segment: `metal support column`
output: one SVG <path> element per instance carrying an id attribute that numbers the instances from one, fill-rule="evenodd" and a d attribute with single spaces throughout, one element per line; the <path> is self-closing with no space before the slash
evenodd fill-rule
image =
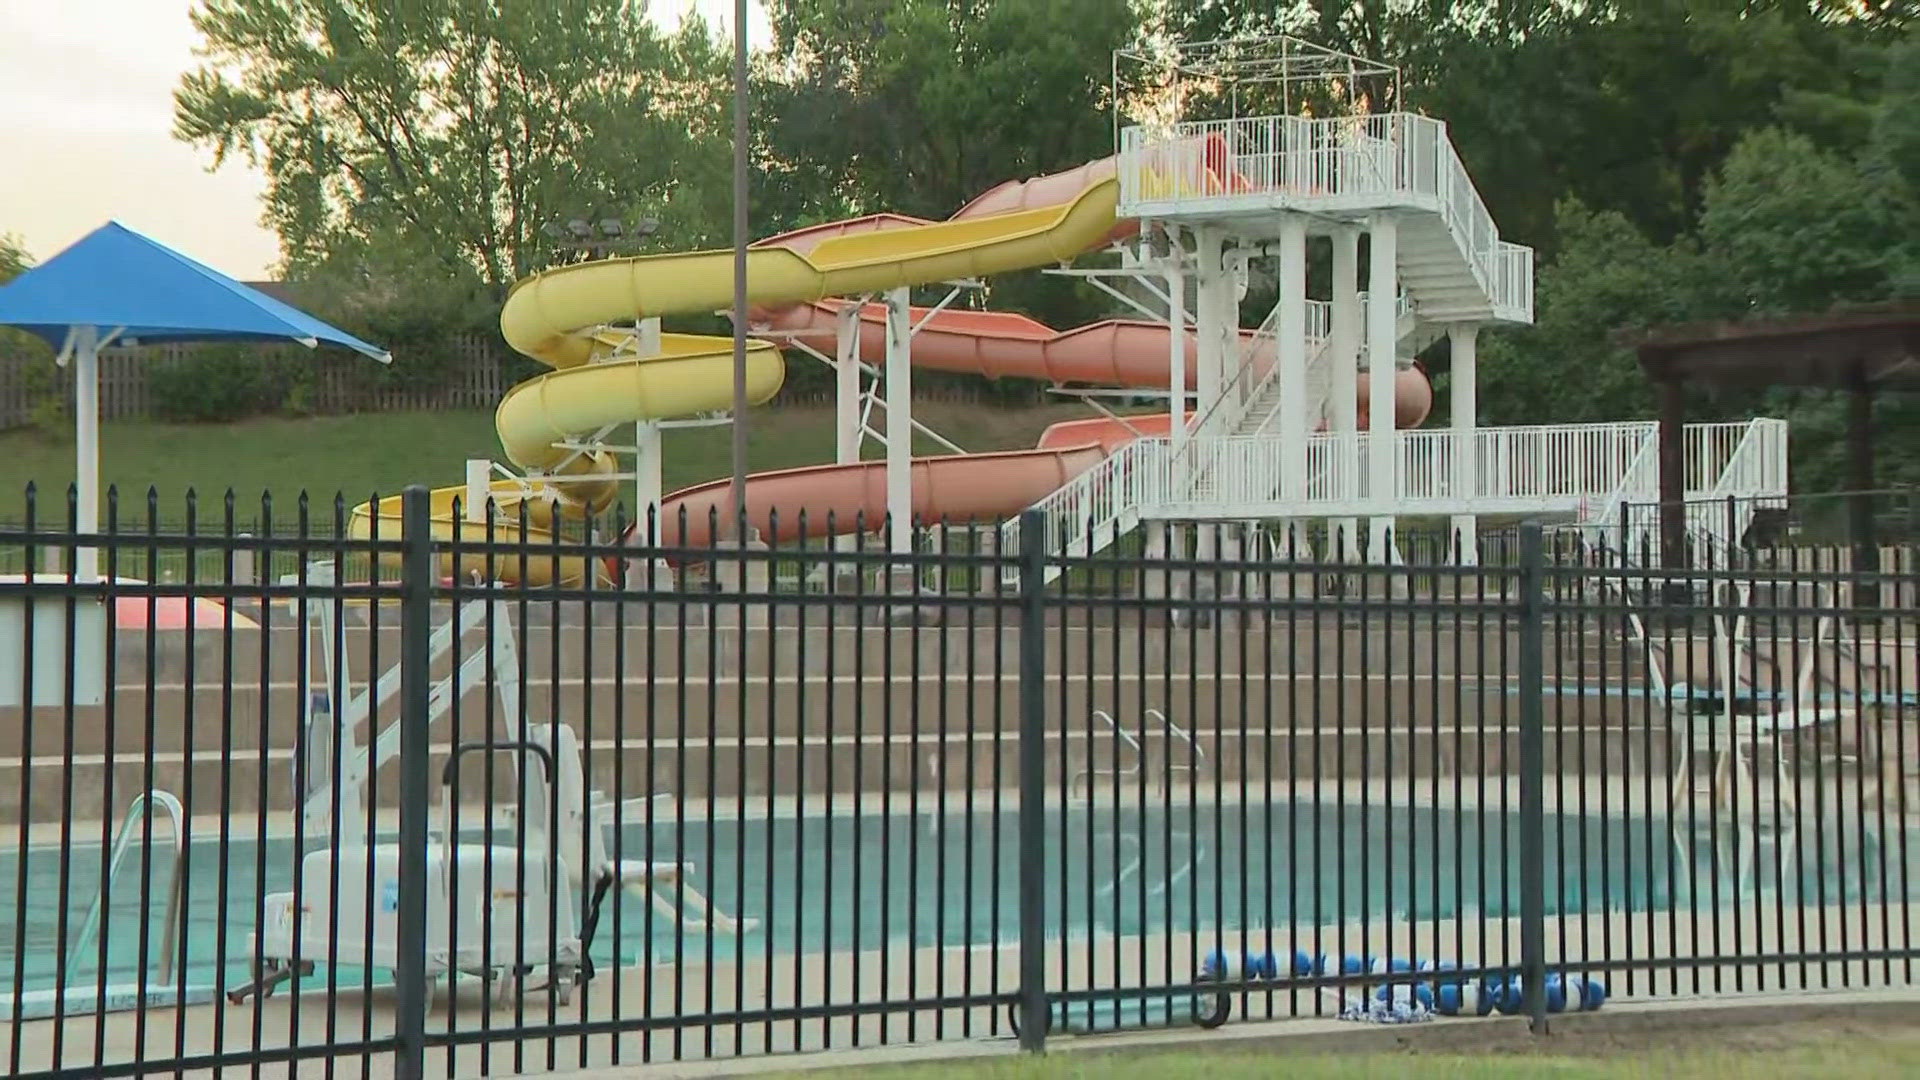
<path id="1" fill-rule="evenodd" d="M 1285 501 L 1305 500 L 1307 485 L 1307 449 L 1311 419 L 1308 415 L 1306 256 L 1306 219 L 1300 214 L 1283 215 L 1279 243 L 1279 275 L 1278 365 L 1277 382 L 1281 469 L 1280 498 Z"/>
<path id="2" fill-rule="evenodd" d="M 1018 908 L 1018 982 L 1021 1048 L 1033 1053 L 1044 1049 L 1049 1009 L 1045 987 L 1047 943 L 1045 918 L 1046 900 L 1045 842 L 1046 759 L 1045 518 L 1040 511 L 1024 511 L 1020 525 L 1020 580 L 1019 681 L 1018 812 L 1019 868 L 1017 884 Z"/>
<path id="3" fill-rule="evenodd" d="M 647 531 L 657 527 L 658 508 L 663 497 L 661 427 L 658 419 L 636 421 L 634 428 L 635 447 L 634 486 L 634 520 L 640 531 L 636 534 L 646 544 L 654 543 L 658 538 Z M 648 357 L 660 355 L 661 350 L 661 327 L 659 318 L 647 318 L 638 323 L 637 343 L 639 355 Z"/>
<path id="4" fill-rule="evenodd" d="M 421 1080 L 424 1073 L 425 1029 L 428 992 L 426 973 L 430 775 L 429 701 L 433 682 L 431 666 L 432 588 L 436 579 L 429 491 L 422 485 L 407 486 L 402 500 L 401 711 L 399 719 L 399 823 L 396 908 L 395 1019 L 396 1053 L 394 1071 L 399 1080 Z"/>
<path id="5" fill-rule="evenodd" d="M 835 384 L 835 464 L 850 464 L 860 461 L 863 432 L 860 345 L 861 324 L 859 303 L 849 303 L 836 313 Z M 858 537 L 851 533 L 836 538 L 836 547 L 850 552 L 857 546 Z M 840 522 L 841 526 L 851 526 L 853 522 Z"/>
<path id="6" fill-rule="evenodd" d="M 886 330 L 885 390 L 887 408 L 885 473 L 891 552 L 899 554 L 911 553 L 914 529 L 911 481 L 912 450 L 911 359 L 911 318 L 908 288 L 899 287 L 888 291 L 886 298 Z"/>
<path id="7" fill-rule="evenodd" d="M 1168 236 L 1170 251 L 1166 258 L 1165 269 L 1168 296 L 1170 421 L 1169 428 L 1169 441 L 1173 459 L 1179 461 L 1188 435 L 1185 421 L 1186 397 L 1189 378 L 1187 348 L 1185 281 L 1181 265 L 1182 255 L 1177 234 Z"/>
<path id="8" fill-rule="evenodd" d="M 1392 506 L 1395 496 L 1398 441 L 1395 420 L 1397 288 L 1397 221 L 1389 214 L 1379 214 L 1370 219 L 1369 292 L 1366 305 L 1366 340 L 1368 383 L 1368 501 L 1376 507 Z M 1377 512 L 1370 518 L 1369 559 L 1376 564 L 1399 562 L 1394 532 L 1395 519 L 1391 514 Z"/>
<path id="9" fill-rule="evenodd" d="M 1224 234 L 1216 229 L 1202 229 L 1197 232 L 1195 279 L 1195 331 L 1195 414 L 1205 418 L 1205 431 L 1195 431 L 1196 436 L 1222 435 L 1220 399 L 1227 387 L 1229 359 L 1221 331 L 1230 322 L 1237 323 L 1232 310 L 1232 279 L 1223 262 Z"/>
<path id="10" fill-rule="evenodd" d="M 1538 524 L 1526 524 L 1521 529 L 1521 571 L 1518 577 L 1520 616 L 1519 645 L 1519 774 L 1520 949 L 1524 1009 L 1534 1034 L 1546 1034 L 1545 856 L 1544 789 L 1544 652 L 1546 647 L 1544 549 L 1542 529 Z"/>
<path id="11" fill-rule="evenodd" d="M 1358 435 L 1358 368 L 1362 323 L 1358 283 L 1358 246 L 1360 229 L 1343 225 L 1333 235 L 1330 343 L 1329 416 L 1330 428 L 1341 440 L 1336 466 L 1344 490 L 1357 492 L 1362 471 Z M 1345 517 L 1332 521 L 1333 560 L 1344 562 L 1359 561 L 1359 527 L 1357 518 Z"/>
<path id="12" fill-rule="evenodd" d="M 1477 326 L 1473 324 L 1455 324 L 1448 328 L 1452 366 L 1451 370 L 1452 492 L 1455 500 L 1471 500 L 1477 497 Z M 1470 511 L 1453 514 L 1451 524 L 1455 561 L 1462 566 L 1477 565 L 1477 516 Z"/>

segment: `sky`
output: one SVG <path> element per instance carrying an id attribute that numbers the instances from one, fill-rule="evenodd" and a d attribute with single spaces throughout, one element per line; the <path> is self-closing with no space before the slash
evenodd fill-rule
<path id="1" fill-rule="evenodd" d="M 116 218 L 229 274 L 250 281 L 268 276 L 279 255 L 275 237 L 259 224 L 264 179 L 236 160 L 209 174 L 211 155 L 172 139 L 172 92 L 181 74 L 194 66 L 196 38 L 188 17 L 193 0 L 0 0 L 0 233 L 13 233 L 37 259 L 45 259 L 99 225 Z M 714 25 L 730 25 L 734 0 L 649 0 L 649 15 L 664 26 L 674 26 L 688 10 L 699 10 Z M 749 35 L 756 48 L 769 37 L 759 0 L 750 0 Z"/>

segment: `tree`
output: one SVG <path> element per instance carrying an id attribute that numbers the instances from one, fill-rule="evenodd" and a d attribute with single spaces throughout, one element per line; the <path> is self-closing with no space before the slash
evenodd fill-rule
<path id="1" fill-rule="evenodd" d="M 1882 51 L 1901 34 L 1896 16 L 1858 17 L 1854 3 L 1798 0 L 1606 0 L 1578 4 L 1541 0 L 1422 1 L 1402 4 L 1316 3 L 1277 5 L 1250 0 L 1172 0 L 1169 29 L 1192 41 L 1244 32 L 1284 32 L 1401 67 L 1406 108 L 1447 119 L 1454 144 L 1505 235 L 1552 254 L 1557 204 L 1569 196 L 1596 210 L 1616 210 L 1659 244 L 1687 232 L 1699 211 L 1708 178 L 1745 131 L 1775 124 L 1806 134 L 1827 148 L 1858 145 L 1878 89 Z"/>
<path id="2" fill-rule="evenodd" d="M 216 164 L 238 154 L 262 168 L 268 179 L 265 220 L 279 235 L 292 265 L 315 264 L 338 252 L 403 237 L 451 269 L 470 268 L 495 290 L 540 265 L 546 252 L 539 229 L 556 217 L 677 209 L 682 171 L 700 172 L 728 152 L 723 115 L 715 94 L 725 71 L 702 25 L 666 38 L 647 22 L 636 0 L 554 0 L 541 4 L 504 4 L 489 0 L 420 0 L 398 5 L 371 0 L 205 0 L 192 14 L 205 64 L 184 76 L 175 96 L 175 136 L 215 152 Z M 705 238 L 705 223 L 696 219 L 687 229 Z"/>
<path id="3" fill-rule="evenodd" d="M 20 390 L 32 404 L 26 414 L 28 421 L 43 438 L 58 440 L 66 438 L 69 430 L 65 422 L 65 400 L 52 358 L 52 351 L 42 339 L 13 327 L 0 327 L 0 363 L 17 366 Z M 10 234 L 0 232 L 0 284 L 4 284 L 31 267 L 34 261 L 20 240 Z"/>
<path id="4" fill-rule="evenodd" d="M 775 34 L 772 150 L 784 160 L 808 162 L 851 183 L 869 208 L 940 218 L 996 183 L 1076 165 L 1113 152 L 1111 122 L 1103 108 L 1113 51 L 1131 38 L 1135 18 L 1125 0 L 774 0 L 767 6 Z"/>
<path id="5" fill-rule="evenodd" d="M 11 234 L 0 233 L 0 284 L 7 282 L 32 265 L 32 259 L 20 241 Z"/>
<path id="6" fill-rule="evenodd" d="M 1715 176 L 1708 180 L 1697 232 L 1717 289 L 1728 290 L 1724 302 L 1730 313 L 1746 311 L 1782 313 L 1825 309 L 1838 301 L 1883 299 L 1890 290 L 1895 251 L 1888 238 L 1900 235 L 1900 214 L 1884 180 L 1843 155 L 1820 149 L 1804 136 L 1771 128 L 1751 132 L 1736 145 Z"/>
<path id="7" fill-rule="evenodd" d="M 1487 424 L 1615 420 L 1652 415 L 1652 392 L 1631 351 L 1615 345 L 1610 336 L 1619 327 L 1689 320 L 1700 313 L 1699 283 L 1704 280 L 1697 251 L 1687 240 L 1666 247 L 1653 242 L 1617 211 L 1597 211 L 1570 199 L 1559 206 L 1555 227 L 1563 242 L 1558 257 L 1538 278 L 1536 326 L 1490 334 L 1480 369 L 1480 411 Z"/>
<path id="8" fill-rule="evenodd" d="M 1872 162 L 1886 176 L 1905 223 L 1893 234 L 1899 238 L 1893 253 L 1892 288 L 1903 295 L 1920 295 L 1920 36 L 1910 35 L 1890 52 L 1882 95 L 1875 116 L 1870 152 Z"/>
<path id="9" fill-rule="evenodd" d="M 941 219 L 993 185 L 1075 166 L 1114 153 L 1113 132 L 1105 104 L 1113 51 L 1133 37 L 1136 17 L 1126 0 L 771 0 L 767 8 L 776 40 L 765 68 L 768 172 L 815 194 L 815 204 L 795 216 L 825 219 L 851 212 L 887 211 Z M 1071 282 L 1031 273 L 1000 276 L 992 283 L 992 305 L 1070 324 L 1098 311 Z"/>

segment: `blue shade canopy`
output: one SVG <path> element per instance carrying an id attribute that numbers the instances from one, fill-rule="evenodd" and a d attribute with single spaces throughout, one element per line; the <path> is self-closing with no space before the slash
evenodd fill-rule
<path id="1" fill-rule="evenodd" d="M 58 349 L 65 348 L 72 330 L 89 326 L 123 344 L 195 341 L 296 341 L 313 348 L 323 342 L 346 347 L 385 363 L 391 354 L 226 276 L 114 220 L 0 288 L 0 325 L 14 326 L 42 338 Z"/>

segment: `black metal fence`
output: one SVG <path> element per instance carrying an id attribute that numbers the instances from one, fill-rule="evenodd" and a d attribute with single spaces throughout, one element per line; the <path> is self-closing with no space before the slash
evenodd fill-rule
<path id="1" fill-rule="evenodd" d="M 1428 1012 L 1551 1014 L 1616 999 L 1911 983 L 1920 769 L 1920 610 L 1852 605 L 1871 575 L 1777 564 L 1668 571 L 1572 557 L 1529 528 L 1500 567 L 1374 567 L 1235 559 L 1194 525 L 1191 551 L 1056 558 L 1023 526 L 1018 550 L 994 551 L 998 530 L 954 528 L 909 552 L 804 519 L 756 521 L 768 544 L 714 541 L 716 522 L 664 530 L 687 547 L 633 547 L 617 521 L 566 540 L 436 516 L 416 491 L 401 520 L 353 524 L 345 507 L 222 507 L 163 534 L 159 506 L 108 507 L 97 537 L 33 522 L 1 533 L 0 696 L 0 1015 L 10 1075 L 103 1076 L 313 1067 L 405 1076 L 496 1074 L 945 1039 L 1019 1037 L 1029 1048 L 1066 1033 L 1296 1016 L 1417 1019 Z"/>

